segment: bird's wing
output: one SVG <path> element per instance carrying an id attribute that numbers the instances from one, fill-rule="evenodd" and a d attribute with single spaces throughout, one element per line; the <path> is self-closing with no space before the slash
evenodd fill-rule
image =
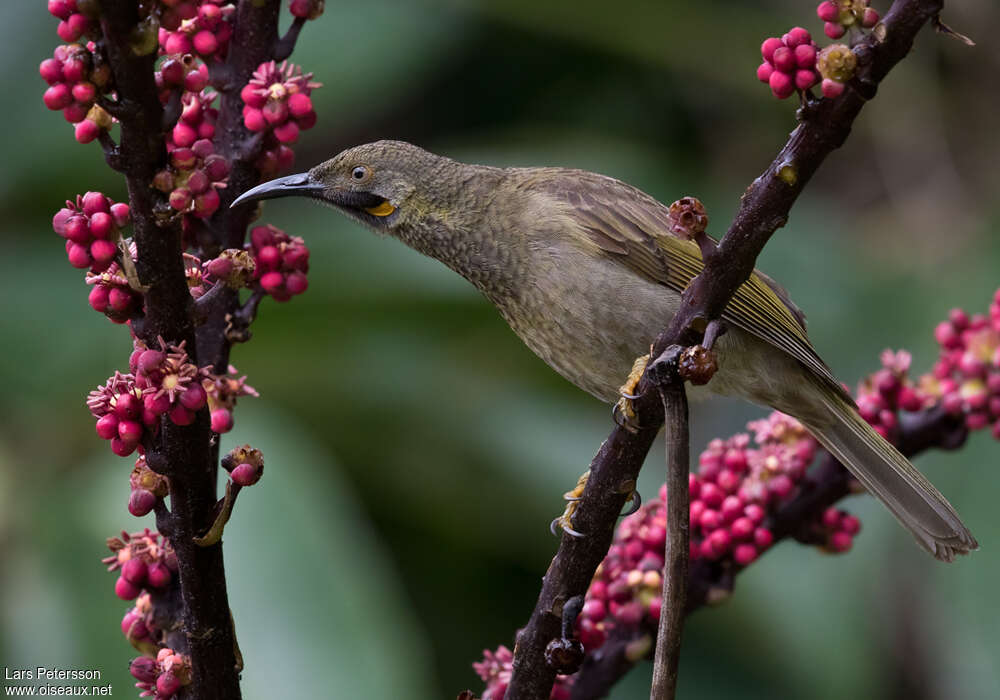
<path id="1" fill-rule="evenodd" d="M 541 178 L 540 184 L 550 196 L 567 205 L 589 239 L 610 257 L 621 262 L 640 274 L 681 293 L 703 268 L 700 250 L 695 243 L 681 239 L 671 233 L 667 207 L 641 191 L 614 179 L 582 171 L 561 171 L 560 175 L 550 178 Z M 790 301 L 786 290 L 756 269 L 750 279 L 739 287 L 723 314 L 723 320 L 765 341 L 794 357 L 838 394 L 853 404 L 853 400 L 812 347 L 806 334 L 804 314 Z"/>

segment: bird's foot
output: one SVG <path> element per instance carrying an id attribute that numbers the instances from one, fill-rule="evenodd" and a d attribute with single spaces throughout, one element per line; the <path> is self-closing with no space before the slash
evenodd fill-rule
<path id="1" fill-rule="evenodd" d="M 557 535 L 559 529 L 574 537 L 584 537 L 584 533 L 574 530 L 572 521 L 590 475 L 589 470 L 580 476 L 574 488 L 564 494 L 564 498 L 567 502 L 566 508 L 562 514 L 551 522 L 550 529 L 553 535 Z M 627 493 L 626 502 L 631 504 L 628 509 L 621 513 L 621 518 L 630 515 L 639 510 L 642 502 L 634 480 L 623 482 L 618 493 Z"/>
<path id="2" fill-rule="evenodd" d="M 626 381 L 619 389 L 620 397 L 613 409 L 613 415 L 616 423 L 631 432 L 637 432 L 640 427 L 637 415 L 631 402 L 637 398 L 636 389 L 649 361 L 650 357 L 648 354 L 636 358 Z"/>
<path id="3" fill-rule="evenodd" d="M 584 535 L 572 528 L 572 519 L 590 475 L 589 470 L 580 476 L 577 483 L 573 489 L 565 493 L 563 497 L 567 502 L 564 512 L 550 523 L 550 531 L 555 535 L 559 529 L 574 537 L 581 537 Z"/>

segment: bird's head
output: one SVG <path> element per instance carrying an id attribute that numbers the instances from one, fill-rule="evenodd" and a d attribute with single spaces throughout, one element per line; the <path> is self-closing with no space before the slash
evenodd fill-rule
<path id="1" fill-rule="evenodd" d="M 437 175 L 454 161 L 432 154 L 408 143 L 397 141 L 379 141 L 348 149 L 306 172 L 279 178 L 266 182 L 245 192 L 232 203 L 233 207 L 260 200 L 291 196 L 305 197 L 329 205 L 361 223 L 382 233 L 398 234 L 397 229 L 404 228 L 427 216 L 430 200 L 427 183 L 434 183 Z"/>

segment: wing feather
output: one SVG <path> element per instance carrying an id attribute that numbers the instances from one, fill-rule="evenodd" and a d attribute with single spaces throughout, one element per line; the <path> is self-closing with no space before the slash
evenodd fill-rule
<path id="1" fill-rule="evenodd" d="M 667 208 L 645 193 L 615 179 L 583 171 L 553 169 L 534 181 L 552 197 L 568 206 L 590 240 L 604 253 L 651 280 L 662 284 L 680 293 L 703 268 L 700 251 L 695 243 L 677 238 L 671 233 Z M 723 314 L 723 320 L 765 341 L 795 358 L 838 394 L 853 404 L 852 399 L 812 347 L 806 333 L 804 315 L 790 300 L 786 291 L 769 277 L 755 270 L 751 278 L 738 289 Z"/>

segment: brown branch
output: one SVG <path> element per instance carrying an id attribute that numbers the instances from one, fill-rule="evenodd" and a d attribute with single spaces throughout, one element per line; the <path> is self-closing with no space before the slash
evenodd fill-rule
<path id="1" fill-rule="evenodd" d="M 168 207 L 162 195 L 149 186 L 156 172 L 167 162 L 162 127 L 163 112 L 153 77 L 155 52 L 137 57 L 130 45 L 130 33 L 139 21 L 137 4 L 128 0 L 108 0 L 102 4 L 101 22 L 114 81 L 122 105 L 120 161 L 128 186 L 139 276 L 148 289 L 145 295 L 145 318 L 142 328 L 143 337 L 151 346 L 159 336 L 176 345 L 184 340 L 195 363 L 199 360 L 195 339 L 192 300 L 185 277 L 181 254 L 181 231 L 176 219 L 159 215 Z M 183 696 L 229 700 L 240 698 L 233 629 L 229 612 L 221 545 L 205 548 L 197 547 L 192 539 L 210 524 L 215 498 L 217 462 L 212 451 L 207 410 L 201 410 L 192 426 L 178 426 L 165 419 L 155 445 L 159 459 L 152 462 L 171 477 L 171 513 L 157 512 L 158 525 L 168 532 L 177 557 L 179 572 L 181 629 L 168 634 L 168 642 L 191 655 L 193 679 Z"/>
<path id="2" fill-rule="evenodd" d="M 859 65 L 857 77 L 839 98 L 806 105 L 799 113 L 800 123 L 774 161 L 748 188 L 730 228 L 700 275 L 684 290 L 680 310 L 654 344 L 654 357 L 671 345 L 691 346 L 700 340 L 690 326 L 698 319 L 718 319 L 737 288 L 747 280 L 764 245 L 778 228 L 786 223 L 792 204 L 826 157 L 843 143 L 866 100 L 874 96 L 878 83 L 907 55 L 919 30 L 940 12 L 944 0 L 896 0 L 886 15 L 877 41 L 873 33 L 855 47 Z M 567 599 L 584 593 L 609 544 L 615 520 L 626 498 L 618 489 L 622 483 L 635 479 L 664 416 L 648 371 L 640 381 L 635 409 L 645 427 L 634 433 L 616 426 L 591 464 L 591 476 L 575 514 L 575 525 L 588 536 L 578 539 L 565 534 L 545 577 L 536 606 L 526 627 L 518 635 L 508 697 L 516 700 L 548 697 L 556 672 L 545 664 L 544 651 L 548 642 L 559 634 L 558 610 Z"/>
<path id="3" fill-rule="evenodd" d="M 690 548 L 689 541 L 689 432 L 688 407 L 684 381 L 678 376 L 676 362 L 682 348 L 672 345 L 654 364 L 653 372 L 658 372 L 660 382 L 658 387 L 664 409 L 666 429 L 665 433 L 667 474 L 666 483 L 667 536 L 665 546 L 661 606 L 650 698 L 654 700 L 673 700 L 676 691 L 682 635 L 686 605 Z M 666 375 L 656 365 L 668 365 Z"/>
<path id="4" fill-rule="evenodd" d="M 852 493 L 850 473 L 828 454 L 823 457 L 810 471 L 800 485 L 797 495 L 768 518 L 765 525 L 775 536 L 775 543 L 785 539 L 796 539 L 807 544 L 816 544 L 808 531 L 826 509 Z M 609 689 L 640 660 L 627 657 L 628 645 L 649 635 L 652 631 L 646 627 L 631 627 L 615 631 L 602 648 L 587 657 L 574 681 L 571 700 L 589 700 L 605 696 Z M 896 443 L 904 454 L 910 457 L 932 448 L 951 450 L 961 447 L 968 434 L 961 417 L 946 414 L 938 405 L 913 414 L 901 413 L 901 429 Z M 693 563 L 688 577 L 686 614 L 716 602 L 733 590 L 736 575 L 743 570 L 733 566 L 731 561 L 722 562 L 699 559 Z"/>

